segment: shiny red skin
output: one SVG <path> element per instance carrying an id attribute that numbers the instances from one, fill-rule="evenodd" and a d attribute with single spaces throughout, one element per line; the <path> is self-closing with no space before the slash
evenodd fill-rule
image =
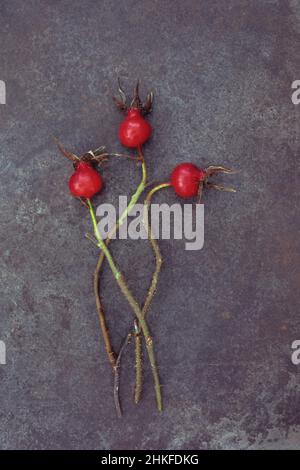
<path id="1" fill-rule="evenodd" d="M 152 133 L 152 129 L 149 123 L 144 118 L 141 114 L 140 110 L 134 108 L 130 108 L 125 118 L 121 124 L 119 128 L 119 138 L 122 145 L 129 148 L 136 148 L 140 146 L 146 142 L 150 137 Z"/>
<path id="2" fill-rule="evenodd" d="M 100 175 L 89 163 L 83 162 L 79 162 L 76 167 L 75 172 L 71 176 L 69 180 L 69 188 L 72 195 L 76 197 L 83 197 L 89 199 L 97 193 L 100 192 L 103 186 L 103 181 Z"/>
<path id="3" fill-rule="evenodd" d="M 183 198 L 189 198 L 197 196 L 200 182 L 204 180 L 206 175 L 205 171 L 199 168 L 195 165 L 191 163 L 181 163 L 175 167 L 172 173 L 171 178 L 171 183 L 177 195 Z"/>

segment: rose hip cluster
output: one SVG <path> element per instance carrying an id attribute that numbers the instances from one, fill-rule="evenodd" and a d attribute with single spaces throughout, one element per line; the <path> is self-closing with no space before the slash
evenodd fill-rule
<path id="1" fill-rule="evenodd" d="M 144 103 L 140 100 L 138 83 L 135 88 L 133 98 L 128 105 L 126 96 L 119 82 L 119 97 L 114 99 L 119 109 L 124 112 L 125 116 L 119 127 L 118 135 L 120 143 L 125 147 L 136 151 L 136 156 L 104 152 L 104 147 L 86 153 L 80 157 L 66 150 L 58 143 L 60 149 L 64 155 L 73 162 L 74 171 L 69 180 L 69 188 L 72 195 L 80 199 L 89 210 L 94 230 L 94 237 L 89 237 L 96 245 L 100 251 L 97 265 L 94 275 L 94 290 L 98 314 L 105 347 L 114 376 L 114 400 L 117 413 L 121 417 L 121 409 L 119 393 L 120 377 L 119 372 L 122 354 L 130 340 L 134 337 L 135 349 L 135 367 L 136 375 L 134 393 L 134 403 L 139 403 L 142 395 L 143 375 L 143 341 L 146 349 L 153 377 L 156 400 L 158 410 L 162 411 L 162 399 L 160 382 L 154 349 L 154 341 L 151 335 L 146 316 L 156 289 L 162 260 L 159 246 L 152 234 L 148 216 L 149 209 L 153 195 L 160 190 L 171 187 L 178 196 L 185 199 L 196 197 L 199 203 L 204 187 L 213 188 L 224 191 L 234 192 L 235 190 L 211 182 L 208 178 L 219 173 L 233 173 L 231 169 L 221 166 L 209 166 L 204 169 L 190 162 L 180 163 L 171 172 L 170 179 L 152 188 L 144 198 L 144 223 L 155 258 L 155 267 L 144 304 L 141 308 L 128 286 L 124 276 L 112 256 L 108 248 L 110 241 L 142 194 L 148 185 L 146 165 L 142 146 L 148 141 L 152 134 L 152 129 L 145 116 L 152 111 L 153 93 L 149 93 Z M 138 187 L 132 196 L 129 204 L 112 231 L 104 242 L 99 231 L 91 199 L 104 188 L 104 182 L 99 170 L 101 163 L 111 157 L 126 157 L 140 163 L 142 170 L 142 178 Z M 100 296 L 100 275 L 102 264 L 106 258 L 115 280 L 133 311 L 135 319 L 132 327 L 125 338 L 118 353 L 114 350 L 109 329 Z"/>

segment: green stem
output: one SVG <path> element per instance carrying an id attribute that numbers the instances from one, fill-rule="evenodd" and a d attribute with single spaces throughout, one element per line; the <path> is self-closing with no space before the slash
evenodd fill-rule
<path id="1" fill-rule="evenodd" d="M 107 324 L 104 309 L 101 300 L 99 290 L 99 276 L 102 264 L 105 258 L 104 254 L 101 250 L 98 260 L 96 268 L 94 272 L 93 285 L 96 305 L 100 326 L 104 340 L 104 343 L 108 358 L 113 370 L 114 376 L 114 400 L 118 416 L 121 416 L 121 408 L 119 396 L 119 369 L 123 347 L 117 356 L 113 349 Z M 133 197 L 131 203 L 138 199 L 140 191 L 142 192 L 146 183 L 146 171 L 144 162 L 142 156 L 139 151 L 139 160 L 142 160 L 143 168 L 143 177 L 135 195 Z M 132 156 L 113 153 L 115 154 L 105 154 L 108 156 L 123 156 L 136 161 L 138 160 L 137 158 Z M 110 240 L 109 235 L 105 242 L 107 246 Z M 96 156 L 96 150 L 92 153 Z M 104 154 L 100 154 L 102 159 Z M 114 230 L 117 230 L 118 225 Z M 86 206 L 88 205 L 84 202 Z M 99 160 L 100 162 L 100 155 Z"/>
<path id="2" fill-rule="evenodd" d="M 138 320 L 144 336 L 154 381 L 157 405 L 158 410 L 162 412 L 162 404 L 161 389 L 153 345 L 153 341 L 147 323 L 139 306 L 128 287 L 126 282 L 122 274 L 115 263 L 107 247 L 102 238 L 98 228 L 95 213 L 90 199 L 87 199 L 87 203 L 90 211 L 95 236 L 98 242 L 99 246 L 103 252 L 108 262 L 112 272 L 123 294 L 132 308 Z"/>
<path id="3" fill-rule="evenodd" d="M 99 276 L 100 272 L 105 256 L 101 250 L 98 260 L 96 268 L 94 274 L 94 292 L 96 301 L 96 305 L 99 318 L 100 325 L 104 340 L 105 348 L 110 362 L 113 369 L 115 369 L 116 363 L 116 356 L 113 350 L 110 339 L 108 328 L 106 322 L 105 315 L 100 296 L 99 291 Z M 126 217 L 139 198 L 145 187 L 147 179 L 147 175 L 146 166 L 144 160 L 139 153 L 139 155 L 142 160 L 142 179 L 136 191 L 131 198 L 128 206 L 122 214 L 122 219 L 120 218 L 116 225 L 106 238 L 105 242 L 107 246 L 113 236 L 117 231 L 120 226 L 124 221 Z M 118 154 L 112 154 L 115 155 L 120 155 Z"/>
<path id="4" fill-rule="evenodd" d="M 121 356 L 120 358 L 121 350 L 118 355 L 115 354 L 112 347 L 108 328 L 107 327 L 104 309 L 101 301 L 100 292 L 100 274 L 103 263 L 105 259 L 104 251 L 100 251 L 98 261 L 94 273 L 94 292 L 99 320 L 108 357 L 112 367 L 114 375 L 114 396 L 117 413 L 120 417 L 120 411 L 121 409 L 119 397 L 119 371 Z M 118 220 L 116 225 L 108 235 L 105 241 L 106 247 L 110 243 L 111 239 L 125 219 L 132 208 L 138 200 L 146 185 L 147 176 L 146 167 L 141 148 L 138 148 L 138 154 L 139 160 L 142 161 L 142 179 L 136 191 L 131 198 L 128 206 L 122 214 L 122 219 Z M 118 362 L 118 367 L 116 366 L 116 362 Z M 140 340 L 141 342 L 141 335 Z"/>
<path id="5" fill-rule="evenodd" d="M 108 238 L 112 238 L 112 236 L 116 233 L 118 229 L 123 223 L 126 217 L 127 217 L 131 210 L 137 202 L 142 192 L 144 191 L 146 183 L 147 177 L 146 165 L 143 157 L 142 160 L 142 179 L 136 191 L 132 196 L 128 205 L 121 215 L 117 223 L 108 236 Z"/>

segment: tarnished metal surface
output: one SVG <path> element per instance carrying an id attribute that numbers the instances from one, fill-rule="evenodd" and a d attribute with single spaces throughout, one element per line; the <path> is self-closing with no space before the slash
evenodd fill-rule
<path id="1" fill-rule="evenodd" d="M 300 77 L 299 65 L 300 9 L 298 0 L 122 1 L 2 1 L 0 7 L 0 79 L 6 82 L 7 104 L 0 106 L 1 246 L 1 296 L 0 339 L 6 342 L 8 364 L 0 366 L 0 390 L 1 448 L 193 449 L 212 448 L 300 448 L 299 367 L 291 363 L 291 342 L 300 338 L 299 291 L 299 107 L 291 102 L 291 83 Z M 154 110 L 150 118 L 155 133 L 145 149 L 150 179 L 167 179 L 174 165 L 182 161 L 192 161 L 200 165 L 221 164 L 242 170 L 239 175 L 220 177 L 220 183 L 230 182 L 240 190 L 235 195 L 211 191 L 205 194 L 205 245 L 201 251 L 186 251 L 182 240 L 161 241 L 164 264 L 149 320 L 155 343 L 163 386 L 165 410 L 161 416 L 156 412 L 150 372 L 147 365 L 144 398 L 139 406 L 133 405 L 134 355 L 132 346 L 125 354 L 121 379 L 124 419 L 116 419 L 112 396 L 112 378 L 99 331 L 92 289 L 92 274 L 97 258 L 97 250 L 83 235 L 91 229 L 85 208 L 69 196 L 66 183 L 73 165 L 61 157 L 53 141 L 53 134 L 77 155 L 102 145 L 118 152 L 117 127 L 122 117 L 111 100 L 120 75 L 128 92 L 140 76 L 143 97 L 152 88 L 155 94 Z M 140 302 L 143 298 L 155 263 L 146 241 L 120 241 L 110 245 Z M 106 266 L 103 279 L 104 302 L 115 344 L 118 348 L 133 319 Z M 105 167 L 106 190 L 97 201 L 117 202 L 118 194 L 131 194 L 139 181 L 139 171 L 133 162 L 114 161 Z M 174 194 L 169 190 L 156 197 L 156 202 L 176 202 Z"/>

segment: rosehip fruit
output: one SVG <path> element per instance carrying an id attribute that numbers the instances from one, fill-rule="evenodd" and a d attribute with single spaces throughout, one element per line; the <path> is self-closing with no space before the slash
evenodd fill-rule
<path id="1" fill-rule="evenodd" d="M 97 193 L 100 192 L 103 186 L 103 181 L 100 175 L 89 163 L 85 162 L 79 162 L 76 167 L 75 172 L 71 176 L 69 180 L 69 188 L 72 195 L 76 197 L 83 197 L 89 199 Z"/>
<path id="2" fill-rule="evenodd" d="M 127 147 L 132 148 L 136 148 L 140 146 L 146 142 L 150 138 L 152 131 L 152 129 L 150 125 L 142 115 L 139 109 L 135 108 L 130 108 L 125 118 L 121 124 L 119 128 L 119 137 L 121 144 Z"/>
<path id="3" fill-rule="evenodd" d="M 199 188 L 200 183 L 204 180 L 206 176 L 206 172 L 195 165 L 191 163 L 182 163 L 177 165 L 172 172 L 171 179 L 171 183 L 177 195 L 183 198 L 188 198 L 192 197 L 197 196 Z"/>

